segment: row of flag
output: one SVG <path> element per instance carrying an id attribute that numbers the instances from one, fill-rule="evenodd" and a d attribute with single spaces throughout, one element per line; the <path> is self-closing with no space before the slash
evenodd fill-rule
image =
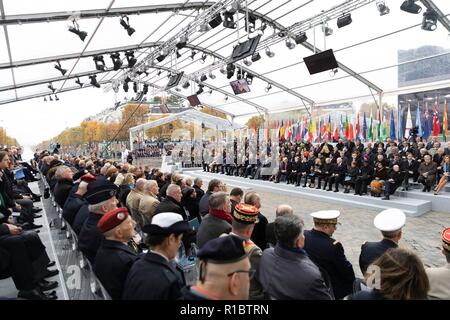
<path id="1" fill-rule="evenodd" d="M 398 111 L 397 118 L 398 127 L 396 130 L 394 111 L 391 110 L 389 130 L 388 129 L 388 121 L 381 114 L 379 110 L 377 119 L 375 119 L 371 113 L 369 121 L 367 120 L 365 111 L 361 121 L 360 113 L 358 112 L 356 119 L 350 119 L 346 113 L 345 120 L 342 114 L 338 117 L 332 120 L 331 115 L 318 117 L 303 118 L 296 121 L 290 119 L 278 121 L 261 121 L 259 129 L 252 128 L 253 134 L 258 137 L 260 141 L 264 140 L 297 142 L 305 140 L 315 142 L 332 141 L 336 141 L 340 138 L 350 140 L 360 139 L 363 141 L 373 141 L 377 139 L 383 140 L 387 138 L 400 141 L 402 137 L 409 138 L 413 125 L 411 114 L 410 105 L 408 105 L 405 127 L 403 127 L 404 120 L 402 112 Z M 421 115 L 419 106 L 417 106 L 415 127 L 418 127 L 418 136 L 428 139 L 430 136 L 437 137 L 441 135 L 444 142 L 448 133 L 447 104 L 445 99 L 442 120 L 442 126 L 439 118 L 437 101 L 434 105 L 433 117 L 431 119 L 426 102 L 425 107 L 425 119 L 422 126 Z"/>

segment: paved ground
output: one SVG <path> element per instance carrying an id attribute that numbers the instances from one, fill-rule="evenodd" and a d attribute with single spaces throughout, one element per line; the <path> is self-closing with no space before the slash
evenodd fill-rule
<path id="1" fill-rule="evenodd" d="M 280 204 L 285 203 L 290 205 L 294 208 L 294 212 L 304 219 L 307 230 L 312 227 L 313 223 L 309 213 L 320 210 L 333 209 L 340 210 L 341 216 L 339 220 L 342 224 L 338 228 L 333 237 L 338 240 L 343 244 L 347 257 L 354 267 L 355 272 L 358 276 L 362 276 L 358 263 L 361 245 L 366 241 L 377 241 L 381 236 L 380 232 L 373 227 L 373 219 L 379 211 L 368 209 L 363 209 L 311 200 L 306 197 L 295 197 L 259 190 L 257 188 L 243 190 L 246 192 L 251 190 L 256 191 L 261 195 L 262 203 L 262 208 L 261 212 L 267 217 L 270 223 L 275 219 L 275 208 Z M 414 250 L 421 258 L 425 266 L 438 266 L 444 264 L 445 260 L 440 251 L 440 234 L 444 228 L 450 226 L 450 211 L 448 212 L 430 212 L 416 218 L 408 217 L 403 233 L 403 239 L 400 245 Z M 227 184 L 231 187 L 240 186 Z M 204 179 L 206 185 L 208 180 Z M 219 180 L 221 175 L 218 175 Z"/>

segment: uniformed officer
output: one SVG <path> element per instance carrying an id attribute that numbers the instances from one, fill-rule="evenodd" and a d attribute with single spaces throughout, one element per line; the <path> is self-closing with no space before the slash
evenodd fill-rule
<path id="1" fill-rule="evenodd" d="M 442 233 L 442 252 L 445 257 L 447 262 L 444 266 L 437 268 L 431 268 L 425 269 L 429 280 L 430 285 L 430 289 L 427 296 L 431 299 L 437 299 L 450 300 L 450 228 L 446 228 Z"/>
<path id="2" fill-rule="evenodd" d="M 258 220 L 258 209 L 254 206 L 247 204 L 240 203 L 235 206 L 235 210 L 233 211 L 232 234 L 239 236 L 245 240 L 244 247 L 245 245 L 245 250 L 249 255 L 251 267 L 256 271 L 255 278 L 254 276 L 250 283 L 250 299 L 255 300 L 261 300 L 264 298 L 264 294 L 262 286 L 258 278 L 258 274 L 259 266 L 262 255 L 262 251 L 251 239 L 251 237 L 254 227 Z"/>
<path id="3" fill-rule="evenodd" d="M 404 227 L 406 218 L 405 213 L 399 209 L 392 208 L 381 211 L 375 218 L 373 222 L 375 227 L 380 230 L 383 236 L 383 240 L 376 242 L 365 242 L 361 247 L 361 251 L 359 259 L 359 263 L 362 273 L 365 274 L 369 265 L 384 253 L 387 249 L 398 247 L 398 243 L 402 236 L 402 228 Z"/>
<path id="4" fill-rule="evenodd" d="M 179 273 L 171 262 L 175 257 L 182 242 L 183 234 L 189 232 L 191 229 L 188 222 L 184 221 L 180 214 L 171 212 L 164 212 L 156 215 L 152 218 L 152 223 L 144 226 L 143 231 L 148 234 L 147 241 L 150 248 L 146 255 L 134 263 L 129 272 L 124 286 L 123 299 L 128 300 L 173 300 L 182 298 L 181 289 L 183 284 Z"/>
<path id="5" fill-rule="evenodd" d="M 187 287 L 182 289 L 184 299 L 189 300 L 246 300 L 249 296 L 250 281 L 256 271 L 251 268 L 248 253 L 245 249 L 245 243 L 242 238 L 234 235 L 225 235 L 208 241 L 204 245 L 199 251 L 197 255 L 200 261 L 199 279 L 195 286 Z"/>
<path id="6" fill-rule="evenodd" d="M 311 213 L 314 223 L 314 228 L 310 230 L 305 231 L 305 244 L 304 248 L 313 262 L 318 266 L 321 271 L 324 278 L 332 288 L 334 295 L 336 299 L 341 299 L 352 293 L 353 283 L 355 279 L 355 275 L 351 264 L 346 258 L 342 244 L 331 237 L 337 228 L 338 218 L 341 213 L 337 210 L 325 210 Z"/>
<path id="7" fill-rule="evenodd" d="M 98 229 L 103 232 L 104 238 L 95 258 L 94 271 L 101 282 L 110 295 L 112 299 L 119 300 L 122 298 L 123 288 L 127 275 L 133 264 L 139 257 L 134 250 L 126 244 L 134 237 L 136 223 L 129 214 L 128 209 L 124 207 L 113 210 L 103 215 L 97 225 Z"/>
<path id="8" fill-rule="evenodd" d="M 85 198 L 88 203 L 89 216 L 82 226 L 79 236 L 78 244 L 80 249 L 89 261 L 93 263 L 99 247 L 103 238 L 102 233 L 97 229 L 97 225 L 102 216 L 106 213 L 117 208 L 117 200 L 116 195 L 118 187 L 113 184 L 109 181 L 103 178 L 98 178 L 97 180 L 88 184 L 87 191 L 85 195 Z"/>

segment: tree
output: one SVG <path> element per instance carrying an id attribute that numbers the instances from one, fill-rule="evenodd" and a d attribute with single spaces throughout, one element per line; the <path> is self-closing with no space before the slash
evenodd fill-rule
<path id="1" fill-rule="evenodd" d="M 250 128 L 254 128 L 258 129 L 260 126 L 260 124 L 263 120 L 264 119 L 260 116 L 252 116 L 246 123 L 247 127 Z"/>

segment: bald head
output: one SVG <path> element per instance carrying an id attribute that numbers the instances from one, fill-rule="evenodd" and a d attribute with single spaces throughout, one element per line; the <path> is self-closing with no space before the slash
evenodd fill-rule
<path id="1" fill-rule="evenodd" d="M 276 217 L 285 216 L 289 216 L 294 214 L 293 209 L 290 205 L 286 204 L 280 204 L 276 209 Z"/>
<path id="2" fill-rule="evenodd" d="M 146 183 L 147 180 L 143 178 L 139 178 L 139 180 L 138 178 L 135 184 L 135 188 L 139 191 L 142 192 L 144 191 L 144 187 Z"/>

